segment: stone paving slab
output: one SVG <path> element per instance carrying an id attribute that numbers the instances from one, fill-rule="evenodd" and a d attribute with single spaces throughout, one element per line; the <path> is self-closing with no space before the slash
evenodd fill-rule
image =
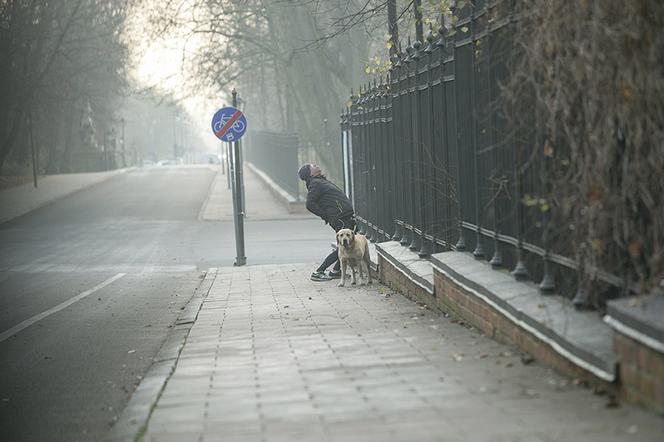
<path id="1" fill-rule="evenodd" d="M 502 441 L 656 441 L 664 434 L 664 419 L 633 407 L 606 408 L 607 400 L 535 363 L 523 365 L 516 351 L 424 308 L 378 284 L 367 287 L 336 287 L 336 281 L 313 283 L 308 278 L 311 264 L 221 268 L 187 338 L 174 371 L 155 407 L 142 440 L 149 441 Z"/>

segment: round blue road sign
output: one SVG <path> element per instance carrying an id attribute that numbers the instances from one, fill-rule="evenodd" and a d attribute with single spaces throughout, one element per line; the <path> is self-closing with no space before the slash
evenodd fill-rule
<path id="1" fill-rule="evenodd" d="M 235 141 L 242 137 L 246 131 L 247 127 L 247 123 L 246 118 L 240 110 L 230 106 L 219 109 L 213 116 L 211 125 L 213 133 L 221 140 L 227 142 Z"/>

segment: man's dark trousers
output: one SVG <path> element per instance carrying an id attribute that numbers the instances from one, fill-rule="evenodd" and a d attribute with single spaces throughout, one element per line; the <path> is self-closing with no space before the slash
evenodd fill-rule
<path id="1" fill-rule="evenodd" d="M 342 229 L 347 228 L 354 230 L 355 228 L 355 224 L 354 215 L 349 215 L 351 216 L 344 217 L 334 220 L 329 223 L 332 228 L 334 229 L 335 233 Z M 338 253 L 336 249 L 326 257 L 324 261 L 317 270 L 317 272 L 322 272 L 326 270 L 334 262 L 333 272 L 340 272 L 340 263 L 338 259 Z"/>

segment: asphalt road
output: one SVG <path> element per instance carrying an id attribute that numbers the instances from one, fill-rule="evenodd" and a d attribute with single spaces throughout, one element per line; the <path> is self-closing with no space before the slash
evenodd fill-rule
<path id="1" fill-rule="evenodd" d="M 0 226 L 0 438 L 4 441 L 68 441 L 101 439 L 126 404 L 133 390 L 147 370 L 182 308 L 191 297 L 208 268 L 233 265 L 235 255 L 233 223 L 202 221 L 197 219 L 215 173 L 211 169 L 173 167 L 140 170 L 121 175 Z M 246 222 L 246 254 L 249 264 L 319 261 L 328 251 L 331 235 L 319 219 L 284 219 Z"/>

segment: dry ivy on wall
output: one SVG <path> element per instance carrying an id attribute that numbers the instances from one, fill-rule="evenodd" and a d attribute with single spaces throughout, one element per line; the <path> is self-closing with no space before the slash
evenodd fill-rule
<path id="1" fill-rule="evenodd" d="M 633 292 L 644 293 L 659 285 L 664 277 L 664 4 L 661 0 L 517 0 L 515 31 L 516 55 L 509 84 L 505 88 L 517 134 L 529 133 L 534 135 L 517 137 L 517 146 L 526 157 L 538 159 L 530 162 L 532 168 L 537 162 L 544 184 L 540 201 L 546 201 L 546 210 L 551 210 L 553 235 L 569 239 L 575 258 L 580 265 L 579 280 L 598 303 L 597 269 L 619 276 Z"/>

